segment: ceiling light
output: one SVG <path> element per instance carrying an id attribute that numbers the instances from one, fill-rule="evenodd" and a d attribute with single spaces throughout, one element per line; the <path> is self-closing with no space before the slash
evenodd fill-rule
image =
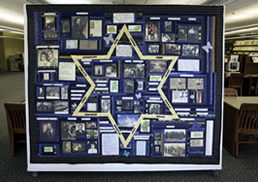
<path id="1" fill-rule="evenodd" d="M 250 28 L 242 29 L 232 31 L 226 32 L 225 33 L 226 36 L 230 35 L 243 33 L 247 32 L 251 32 L 258 31 L 258 27 L 254 27 Z"/>
<path id="2" fill-rule="evenodd" d="M 3 22 L 8 22 L 17 24 L 22 25 L 24 24 L 24 19 L 23 14 L 16 13 L 16 12 L 6 8 L 0 6 L 0 20 Z"/>

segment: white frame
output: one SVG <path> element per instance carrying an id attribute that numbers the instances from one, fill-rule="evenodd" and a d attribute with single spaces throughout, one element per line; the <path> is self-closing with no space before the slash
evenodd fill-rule
<path id="1" fill-rule="evenodd" d="M 219 164 L 135 164 L 115 163 L 111 163 L 99 164 L 95 163 L 79 164 L 73 164 L 61 163 L 57 164 L 47 163 L 30 163 L 30 151 L 29 114 L 28 89 L 28 41 L 27 43 L 28 38 L 27 33 L 28 33 L 27 22 L 26 3 L 24 6 L 24 36 L 25 66 L 24 64 L 25 70 L 25 89 L 26 111 L 26 122 L 27 128 L 26 126 L 27 149 L 27 170 L 28 172 L 59 171 L 83 172 L 83 171 L 87 172 L 106 171 L 113 172 L 118 171 L 122 172 L 145 171 L 177 171 L 200 170 L 222 170 L 222 154 L 223 122 L 223 104 L 224 100 L 222 96 L 221 110 L 221 128 L 220 145 L 219 160 Z M 223 21 L 223 33 L 225 29 L 224 22 L 225 12 L 224 10 Z M 224 44 L 224 35 L 222 40 L 223 46 L 223 54 L 225 49 Z M 222 74 L 222 88 L 224 84 L 224 74 Z M 222 73 L 224 72 L 224 64 L 222 68 Z M 222 90 L 222 95 L 224 94 L 223 88 Z M 224 55 L 222 60 L 224 62 Z M 223 8 L 225 11 L 225 6 Z"/>

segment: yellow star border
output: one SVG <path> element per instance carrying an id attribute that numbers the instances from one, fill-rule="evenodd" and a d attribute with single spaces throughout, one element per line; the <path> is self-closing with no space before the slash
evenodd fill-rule
<path id="1" fill-rule="evenodd" d="M 162 90 L 162 88 L 178 58 L 178 56 L 155 56 L 143 55 L 134 40 L 127 28 L 124 24 L 121 30 L 114 41 L 111 47 L 106 55 L 70 55 L 78 68 L 90 85 L 90 87 L 82 99 L 72 115 L 75 116 L 98 117 L 107 117 L 113 126 L 117 133 L 124 147 L 126 147 L 131 140 L 137 130 L 143 119 L 153 118 L 152 119 L 158 118 L 175 119 L 179 118 L 175 111 Z M 157 88 L 158 91 L 166 105 L 169 109 L 172 115 L 150 114 L 141 114 L 138 120 L 126 140 L 125 139 L 114 119 L 110 112 L 106 113 L 96 112 L 80 112 L 81 109 L 94 89 L 95 88 L 95 84 L 91 79 L 78 60 L 87 59 L 93 60 L 106 59 L 110 59 L 111 56 L 119 41 L 124 33 L 125 33 L 134 49 L 138 55 L 141 60 L 172 60 L 167 70 Z"/>

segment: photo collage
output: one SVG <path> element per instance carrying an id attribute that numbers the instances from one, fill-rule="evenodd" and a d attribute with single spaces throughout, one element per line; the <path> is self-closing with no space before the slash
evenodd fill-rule
<path id="1" fill-rule="evenodd" d="M 64 158 L 89 157 L 122 157 L 175 158 L 196 158 L 212 156 L 210 149 L 213 145 L 212 136 L 215 118 L 215 104 L 210 98 L 216 94 L 213 83 L 214 79 L 211 56 L 212 51 L 208 52 L 202 48 L 210 39 L 212 23 L 213 19 L 209 16 L 186 17 L 185 15 L 162 14 L 138 13 L 116 13 L 92 11 L 88 12 L 64 11 L 54 12 L 35 12 L 35 24 L 39 29 L 35 34 L 35 52 L 36 56 L 35 67 L 35 113 L 37 125 L 37 138 L 38 156 L 43 157 L 56 156 Z M 171 118 L 172 114 L 176 119 Z"/>

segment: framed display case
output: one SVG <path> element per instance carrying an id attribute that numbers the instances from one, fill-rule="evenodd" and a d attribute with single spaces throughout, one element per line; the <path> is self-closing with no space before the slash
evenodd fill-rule
<path id="1" fill-rule="evenodd" d="M 223 85 L 224 7 L 220 6 L 142 5 L 25 5 L 25 53 L 27 132 L 27 139 L 28 171 L 156 171 L 187 170 L 220 170 L 222 159 L 222 92 Z"/>

